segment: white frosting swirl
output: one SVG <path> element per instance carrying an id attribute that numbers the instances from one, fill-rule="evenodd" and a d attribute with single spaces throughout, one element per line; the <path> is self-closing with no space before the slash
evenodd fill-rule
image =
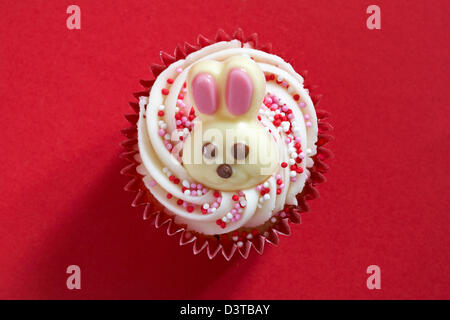
<path id="1" fill-rule="evenodd" d="M 312 158 L 316 153 L 316 145 L 318 130 L 317 119 L 313 103 L 307 91 L 303 86 L 303 78 L 286 62 L 277 56 L 253 49 L 248 43 L 244 44 L 237 40 L 226 42 L 220 42 L 203 48 L 172 64 L 159 75 L 151 89 L 149 97 L 141 97 L 138 127 L 138 142 L 139 154 L 135 157 L 140 164 L 137 169 L 143 177 L 143 182 L 152 194 L 175 218 L 175 223 L 187 225 L 188 229 L 209 235 L 222 234 L 244 227 L 253 228 L 263 224 L 286 205 L 297 205 L 296 195 L 301 192 L 309 175 L 308 169 L 313 166 Z M 280 162 L 283 166 L 261 186 L 234 192 L 219 192 L 205 188 L 191 178 L 182 164 L 176 150 L 180 150 L 183 142 L 179 140 L 180 134 L 186 136 L 192 123 L 184 121 L 187 125 L 185 129 L 177 127 L 176 113 L 186 106 L 187 114 L 192 105 L 188 94 L 183 94 L 189 68 L 198 61 L 206 59 L 221 61 L 235 55 L 248 55 L 254 60 L 266 75 L 276 79 L 266 82 L 266 99 L 259 112 L 260 122 L 270 130 L 279 147 Z M 279 99 L 279 105 L 285 105 L 290 111 L 289 125 L 285 124 L 275 127 L 273 118 L 276 114 L 289 115 L 281 110 L 271 111 L 269 100 L 275 96 Z M 297 155 L 295 145 L 298 141 L 301 145 L 302 153 Z M 294 179 L 291 167 L 294 163 L 298 168 Z M 287 133 L 282 129 L 286 126 L 291 129 L 292 133 Z M 269 190 L 266 196 L 261 194 L 261 189 Z M 304 159 L 299 163 L 294 160 L 299 157 Z M 180 99 L 179 93 L 185 96 Z"/>

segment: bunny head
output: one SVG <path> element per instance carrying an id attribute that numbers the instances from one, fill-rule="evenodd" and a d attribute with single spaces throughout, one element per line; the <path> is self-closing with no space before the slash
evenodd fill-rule
<path id="1" fill-rule="evenodd" d="M 189 70 L 187 82 L 188 90 L 197 115 L 193 130 L 184 143 L 182 156 L 183 164 L 190 175 L 196 180 L 211 188 L 224 191 L 243 190 L 257 185 L 265 180 L 275 172 L 278 166 L 279 158 L 278 148 L 274 139 L 256 118 L 265 94 L 266 81 L 263 72 L 255 62 L 246 56 L 234 56 L 223 62 L 206 60 L 197 63 Z"/>

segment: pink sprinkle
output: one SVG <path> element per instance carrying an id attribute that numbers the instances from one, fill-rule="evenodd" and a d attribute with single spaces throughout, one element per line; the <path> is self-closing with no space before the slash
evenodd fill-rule
<path id="1" fill-rule="evenodd" d="M 274 103 L 271 105 L 271 109 L 275 109 L 274 110 L 278 109 L 279 105 L 278 107 L 278 104 Z"/>
<path id="2" fill-rule="evenodd" d="M 208 208 L 207 211 L 208 213 L 212 213 L 212 209 L 210 208 Z"/>
<path id="3" fill-rule="evenodd" d="M 290 120 L 294 118 L 294 115 L 292 113 L 288 115 L 288 119 L 290 119 Z"/>
<path id="4" fill-rule="evenodd" d="M 271 98 L 270 97 L 266 97 L 265 100 L 266 104 L 271 104 L 273 102 Z"/>
<path id="5" fill-rule="evenodd" d="M 201 190 L 203 187 L 203 185 L 201 184 L 197 184 L 196 188 L 199 190 Z"/>
<path id="6" fill-rule="evenodd" d="M 277 104 L 278 104 L 280 100 L 279 99 L 277 96 L 273 96 L 273 101 Z"/>
<path id="7" fill-rule="evenodd" d="M 177 73 L 180 73 L 184 70 L 180 67 L 178 67 L 176 70 Z"/>
<path id="8" fill-rule="evenodd" d="M 232 209 L 231 212 L 232 214 L 236 214 L 239 212 L 235 209 Z"/>
<path id="9" fill-rule="evenodd" d="M 181 93 L 186 93 L 187 92 L 187 88 L 183 88 L 181 91 L 183 92 Z"/>
<path id="10" fill-rule="evenodd" d="M 301 138 L 297 136 L 296 138 L 295 136 L 295 141 L 297 142 L 301 142 Z"/>
<path id="11" fill-rule="evenodd" d="M 299 155 L 300 160 L 301 159 L 304 159 L 305 157 L 304 151 L 303 153 L 302 151 Z"/>
<path id="12" fill-rule="evenodd" d="M 181 125 L 182 124 L 181 120 L 177 120 L 176 123 L 176 125 Z"/>
<path id="13" fill-rule="evenodd" d="M 244 192 L 243 191 L 239 191 L 238 195 L 240 196 L 244 196 Z"/>
<path id="14" fill-rule="evenodd" d="M 285 141 L 287 144 L 290 143 L 290 138 L 287 137 L 285 140 Z"/>
<path id="15" fill-rule="evenodd" d="M 307 114 L 305 116 L 304 114 L 304 119 L 307 120 L 311 117 Z"/>
<path id="16" fill-rule="evenodd" d="M 287 87 L 288 85 L 289 84 L 285 81 L 284 80 L 281 84 L 283 87 Z"/>
<path id="17" fill-rule="evenodd" d="M 165 134 L 165 130 L 161 129 L 158 130 L 158 135 L 160 136 L 164 136 Z"/>
<path id="18" fill-rule="evenodd" d="M 195 189 L 196 188 L 196 184 L 195 183 L 191 183 L 190 187 L 192 188 L 190 189 Z"/>
<path id="19" fill-rule="evenodd" d="M 310 121 L 309 121 L 307 122 L 306 123 L 306 127 L 311 127 L 311 125 L 312 125 Z"/>
<path id="20" fill-rule="evenodd" d="M 168 143 L 166 146 L 166 147 L 169 151 L 173 148 L 172 144 Z"/>
<path id="21" fill-rule="evenodd" d="M 262 187 L 262 185 L 259 185 L 255 188 L 259 191 L 261 191 Z"/>
<path id="22" fill-rule="evenodd" d="M 212 205 L 213 208 L 218 208 L 219 207 L 219 203 L 218 202 L 214 202 Z"/>
<path id="23" fill-rule="evenodd" d="M 277 174 L 275 178 L 278 180 L 279 179 L 281 179 L 281 175 L 279 174 Z"/>
<path id="24" fill-rule="evenodd" d="M 296 177 L 291 177 L 291 182 L 295 182 L 296 181 Z"/>
<path id="25" fill-rule="evenodd" d="M 302 108 L 306 107 L 306 104 L 304 102 L 300 102 L 299 105 L 300 108 Z"/>
<path id="26" fill-rule="evenodd" d="M 286 106 L 284 106 L 281 108 L 283 112 L 287 112 L 288 111 L 288 107 Z"/>
<path id="27" fill-rule="evenodd" d="M 219 197 L 215 200 L 219 203 L 223 202 L 222 201 L 222 197 Z"/>
<path id="28" fill-rule="evenodd" d="M 238 220 L 242 217 L 241 216 L 240 214 L 236 214 L 235 217 L 236 220 Z"/>
<path id="29" fill-rule="evenodd" d="M 192 190 L 191 193 L 192 196 L 197 196 L 197 191 L 196 190 Z"/>
<path id="30" fill-rule="evenodd" d="M 241 204 L 237 203 L 233 206 L 237 209 L 240 209 L 240 205 Z"/>
<path id="31" fill-rule="evenodd" d="M 203 194 L 206 194 L 208 190 L 205 188 L 203 188 L 202 191 Z"/>
<path id="32" fill-rule="evenodd" d="M 286 213 L 284 212 L 283 212 L 280 214 L 281 218 L 285 218 L 286 217 Z"/>
<path id="33" fill-rule="evenodd" d="M 150 186 L 153 187 L 157 185 L 155 184 L 157 184 L 155 180 L 151 180 L 150 182 Z"/>
<path id="34" fill-rule="evenodd" d="M 189 205 L 188 204 L 185 200 L 183 203 L 183 207 L 185 208 Z"/>
<path id="35" fill-rule="evenodd" d="M 285 185 L 284 184 L 283 182 L 279 187 L 281 189 L 283 189 Z"/>
<path id="36" fill-rule="evenodd" d="M 233 222 L 237 221 L 235 217 L 232 217 L 231 221 L 232 219 L 232 223 Z"/>

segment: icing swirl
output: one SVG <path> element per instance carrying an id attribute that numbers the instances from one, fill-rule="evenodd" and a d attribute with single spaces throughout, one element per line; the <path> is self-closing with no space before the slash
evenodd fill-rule
<path id="1" fill-rule="evenodd" d="M 303 86 L 303 78 L 295 72 L 292 66 L 277 56 L 253 49 L 249 44 L 234 40 L 210 45 L 188 55 L 185 59 L 174 62 L 157 77 L 151 89 L 149 97 L 141 97 L 138 125 L 138 143 L 139 153 L 135 158 L 140 164 L 136 169 L 143 177 L 143 182 L 152 194 L 174 216 L 176 224 L 187 224 L 188 229 L 210 235 L 227 233 L 243 227 L 253 228 L 262 225 L 286 205 L 297 205 L 296 195 L 301 192 L 309 175 L 309 170 L 313 165 L 312 157 L 316 154 L 316 145 L 318 130 L 317 119 L 313 103 L 307 91 Z M 189 69 L 200 61 L 209 60 L 222 62 L 234 56 L 243 56 L 250 57 L 264 73 L 266 82 L 264 100 L 258 111 L 257 120 L 273 138 L 276 143 L 279 161 L 274 173 L 269 175 L 266 180 L 255 186 L 242 190 L 223 191 L 210 189 L 192 177 L 182 162 L 182 154 L 183 146 L 189 138 L 199 115 L 193 107 L 187 84 Z"/>

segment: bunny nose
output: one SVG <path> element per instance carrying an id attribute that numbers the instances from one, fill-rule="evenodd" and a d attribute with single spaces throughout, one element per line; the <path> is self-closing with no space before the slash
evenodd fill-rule
<path id="1" fill-rule="evenodd" d="M 217 170 L 217 174 L 222 178 L 227 178 L 231 177 L 232 173 L 232 169 L 230 165 L 226 164 L 222 164 L 218 166 L 216 172 Z"/>

